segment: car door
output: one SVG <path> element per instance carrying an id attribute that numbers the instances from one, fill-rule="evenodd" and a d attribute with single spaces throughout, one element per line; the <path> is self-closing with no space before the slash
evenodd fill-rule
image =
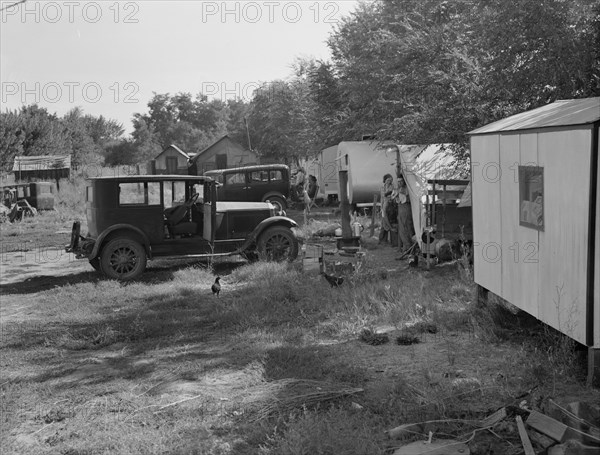
<path id="1" fill-rule="evenodd" d="M 257 202 L 261 202 L 264 195 L 270 191 L 269 174 L 268 170 L 255 170 L 247 173 L 247 178 L 246 201 Z"/>
<path id="2" fill-rule="evenodd" d="M 224 196 L 223 200 L 228 201 L 248 201 L 247 197 L 247 187 L 246 172 L 244 171 L 237 172 L 225 173 L 222 190 Z"/>

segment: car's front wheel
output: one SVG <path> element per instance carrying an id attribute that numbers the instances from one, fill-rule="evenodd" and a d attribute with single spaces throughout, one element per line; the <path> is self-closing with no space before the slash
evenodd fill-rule
<path id="1" fill-rule="evenodd" d="M 140 243 L 135 240 L 128 238 L 115 238 L 107 243 L 102 249 L 100 260 L 101 270 L 106 276 L 110 278 L 124 281 L 136 279 L 143 273 L 146 267 L 147 258 L 145 249 Z"/>
<path id="2" fill-rule="evenodd" d="M 285 261 L 283 260 L 293 261 L 298 256 L 298 241 L 291 230 L 283 226 L 273 226 L 265 230 L 260 236 L 257 245 L 258 252 L 261 258 L 272 261 Z"/>

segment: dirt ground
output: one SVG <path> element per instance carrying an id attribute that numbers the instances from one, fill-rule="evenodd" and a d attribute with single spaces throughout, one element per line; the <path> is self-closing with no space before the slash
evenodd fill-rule
<path id="1" fill-rule="evenodd" d="M 391 342 L 379 345 L 370 345 L 353 336 L 342 339 L 328 339 L 326 322 L 320 329 L 324 335 L 303 353 L 315 362 L 322 358 L 334 358 L 350 372 L 356 370 L 363 376 L 364 393 L 352 398 L 355 409 L 368 409 L 373 412 L 385 412 L 378 409 L 413 406 L 405 412 L 415 419 L 420 416 L 425 420 L 445 410 L 439 409 L 452 401 L 454 418 L 481 419 L 503 406 L 517 406 L 524 400 L 531 405 L 548 398 L 548 392 L 558 402 L 581 401 L 600 401 L 598 391 L 585 388 L 579 381 L 555 382 L 551 389 L 518 389 L 524 384 L 533 384 L 531 378 L 525 378 L 517 341 L 506 343 L 483 343 L 480 335 L 465 317 L 463 330 L 441 330 L 423 334 L 419 344 L 400 346 L 393 341 L 405 333 L 404 328 L 394 324 L 371 327 L 375 332 L 387 334 Z M 154 406 L 176 402 L 204 394 L 206 405 L 220 406 L 250 392 L 248 378 L 258 373 L 247 366 L 240 368 L 244 350 L 240 350 L 238 336 L 207 327 L 201 341 L 185 345 L 185 358 L 195 359 L 201 370 L 211 371 L 199 379 L 184 379 L 163 371 L 160 379 L 146 385 L 147 391 L 128 394 L 129 382 L 122 382 L 135 371 L 150 372 L 169 367 L 172 350 L 157 347 L 151 351 L 129 349 L 126 343 L 117 343 L 101 349 L 77 352 L 61 361 L 62 374 L 55 375 L 43 384 L 49 388 L 92 387 L 101 378 L 110 382 L 114 394 L 127 398 L 131 409 L 122 409 L 123 415 L 131 416 L 146 406 Z M 0 311 L 0 322 L 17 324 L 42 318 L 46 309 L 39 306 L 38 298 L 44 291 L 76 282 L 96 282 L 100 279 L 87 262 L 57 249 L 3 253 L 0 263 L 0 291 L 3 295 Z M 441 264 L 427 269 L 422 262 L 418 268 L 409 268 L 408 259 L 398 260 L 398 250 L 388 245 L 378 245 L 377 239 L 364 234 L 365 255 L 363 260 L 375 266 L 390 283 L 405 280 L 419 281 L 424 288 L 434 281 L 459 274 L 456 263 Z M 35 453 L 50 440 L 61 440 L 74 431 L 70 418 L 50 420 L 51 425 L 27 414 L 9 433 L 12 446 Z M 472 454 L 517 453 L 520 442 L 515 428 L 504 428 L 501 441 L 492 434 L 480 434 L 469 445 Z M 175 271 L 195 262 L 150 261 L 146 279 L 148 283 L 162 282 Z M 308 242 L 323 246 L 325 261 L 330 265 L 356 260 L 336 253 L 334 239 L 324 238 Z M 3 385 L 19 378 L 34 378 L 40 373 L 24 361 L 18 372 L 4 371 L 0 379 Z M 449 291 L 448 306 L 460 301 L 467 303 L 472 296 L 467 285 Z M 245 261 L 234 259 L 216 262 L 215 271 L 225 276 Z M 327 222 L 337 221 L 333 209 L 324 208 L 312 212 L 311 218 Z M 301 223 L 304 217 L 302 212 L 291 211 L 287 214 Z M 269 362 L 261 366 L 263 375 L 268 375 Z M 388 422 L 388 426 L 379 429 L 382 433 L 394 426 L 394 422 Z M 456 396 L 462 401 L 456 412 Z M 391 440 L 390 447 L 403 445 Z M 112 307 L 110 312 L 119 312 L 122 308 Z M 414 390 L 411 397 L 406 396 L 406 390 Z M 59 403 L 61 396 L 55 396 L 52 401 Z M 223 449 L 220 453 L 239 453 Z M 192 402 L 181 407 L 193 406 Z"/>

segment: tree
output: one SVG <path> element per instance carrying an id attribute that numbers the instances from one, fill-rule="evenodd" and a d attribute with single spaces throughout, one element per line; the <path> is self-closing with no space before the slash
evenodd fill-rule
<path id="1" fill-rule="evenodd" d="M 585 0 L 570 2 L 559 0 L 456 0 L 452 2 L 435 0 L 416 2 L 410 0 L 378 1 L 360 4 L 355 13 L 344 20 L 328 40 L 333 56 L 333 70 L 337 77 L 343 105 L 338 109 L 338 130 L 356 136 L 362 131 L 373 131 L 380 138 L 406 143 L 459 143 L 457 155 L 463 154 L 468 131 L 478 126 L 558 99 L 598 95 L 598 52 L 599 46 L 598 7 L 593 9 L 593 2 Z"/>

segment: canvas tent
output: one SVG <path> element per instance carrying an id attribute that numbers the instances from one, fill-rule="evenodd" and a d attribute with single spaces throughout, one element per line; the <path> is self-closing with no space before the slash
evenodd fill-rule
<path id="1" fill-rule="evenodd" d="M 355 142 L 341 142 L 338 147 L 338 159 L 340 169 L 348 171 L 348 195 L 350 204 L 372 203 L 374 194 L 379 193 L 383 180 L 383 175 L 388 173 L 394 176 L 395 184 L 399 158 L 400 160 L 400 170 L 405 177 L 410 195 L 414 229 L 421 247 L 421 240 L 423 231 L 426 226 L 426 203 L 429 180 L 449 180 L 466 179 L 469 175 L 469 169 L 466 163 L 458 163 L 451 151 L 450 144 L 410 145 L 405 145 L 386 143 L 380 143 L 373 141 L 359 141 Z"/>
<path id="2" fill-rule="evenodd" d="M 449 144 L 432 144 L 428 145 L 398 145 L 400 160 L 400 169 L 406 181 L 410 196 L 414 228 L 421 250 L 426 251 L 421 238 L 426 225 L 426 210 L 425 203 L 427 199 L 428 181 L 433 180 L 461 180 L 469 178 L 469 170 L 467 164 L 457 162 L 451 151 Z"/>

